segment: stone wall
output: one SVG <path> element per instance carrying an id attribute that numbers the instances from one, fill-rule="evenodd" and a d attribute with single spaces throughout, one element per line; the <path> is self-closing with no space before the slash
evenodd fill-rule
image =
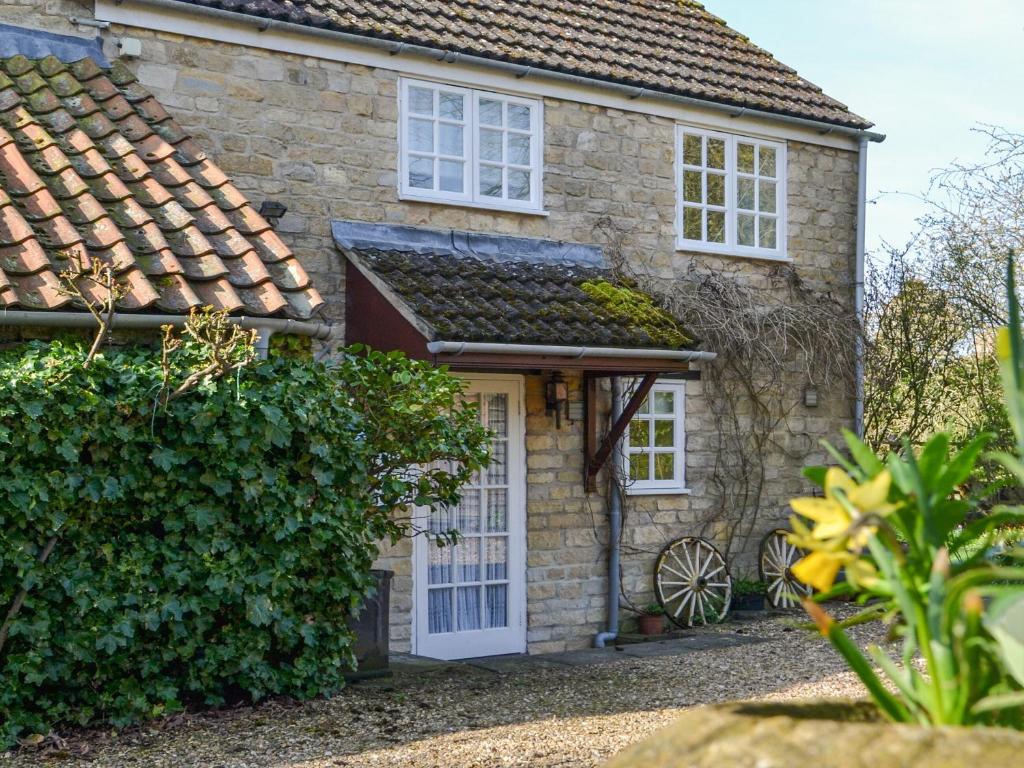
<path id="1" fill-rule="evenodd" d="M 673 121 L 667 118 L 545 98 L 544 199 L 548 217 L 398 200 L 397 187 L 397 73 L 140 29 L 115 27 L 103 33 L 107 39 L 125 34 L 142 40 L 142 57 L 127 64 L 253 200 L 278 199 L 289 207 L 278 229 L 314 278 L 335 321 L 343 318 L 344 269 L 330 236 L 331 219 L 350 219 L 520 235 L 603 244 L 634 268 L 668 281 L 681 278 L 693 264 L 736 271 L 736 279 L 770 290 L 778 264 L 680 253 L 674 250 Z M 606 535 L 604 498 L 582 492 L 582 425 L 567 424 L 558 432 L 544 412 L 542 378 L 527 376 L 529 644 L 532 652 L 586 646 L 605 621 Z M 807 285 L 851 302 L 855 228 L 856 153 L 792 141 L 789 145 L 789 249 L 796 270 Z M 700 532 L 715 538 L 721 527 L 707 516 L 722 504 L 713 491 L 715 418 L 710 414 L 700 382 L 687 382 L 687 474 L 691 495 L 630 497 L 624 541 L 624 583 L 630 598 L 639 606 L 651 598 L 651 570 L 657 550 L 672 537 Z M 735 554 L 734 572 L 752 573 L 759 535 L 785 520 L 785 499 L 807 489 L 799 471 L 804 461 L 824 459 L 815 447 L 807 458 L 777 450 L 765 457 L 766 482 L 756 529 Z M 801 445 L 811 446 L 849 423 L 853 405 L 844 387 L 822 388 L 823 406 L 813 412 L 796 405 L 788 416 L 782 442 L 799 433 Z M 63 0 L 0 0 L 0 21 L 93 37 L 95 30 L 75 29 L 66 20 L 67 15 L 87 15 L 92 4 Z M 393 631 L 396 648 L 408 649 L 411 600 L 410 548 L 405 541 L 381 558 L 381 564 L 395 569 Z M 796 394 L 802 391 L 806 375 L 795 358 L 787 378 Z M 569 378 L 578 396 L 579 379 Z"/>

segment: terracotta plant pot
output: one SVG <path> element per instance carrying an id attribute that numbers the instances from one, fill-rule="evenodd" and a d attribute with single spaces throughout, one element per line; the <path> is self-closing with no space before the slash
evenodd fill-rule
<path id="1" fill-rule="evenodd" d="M 664 633 L 664 616 L 660 615 L 642 614 L 638 616 L 638 625 L 640 633 L 644 635 L 658 635 Z"/>
<path id="2" fill-rule="evenodd" d="M 691 709 L 669 726 L 616 755 L 604 768 L 723 768 L 727 766 L 763 766 L 769 768 L 861 768 L 868 765 L 880 768 L 977 768 L 981 766 L 1019 766 L 1024 752 L 1024 732 L 993 728 L 928 728 L 884 722 L 874 705 L 866 702 L 819 701 L 815 702 L 758 702 L 725 704 Z"/>

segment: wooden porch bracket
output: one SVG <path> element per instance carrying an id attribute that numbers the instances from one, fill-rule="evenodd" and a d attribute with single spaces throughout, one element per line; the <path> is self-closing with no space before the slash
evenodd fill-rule
<path id="1" fill-rule="evenodd" d="M 585 458 L 584 467 L 585 492 L 596 492 L 596 477 L 610 456 L 614 446 L 622 437 L 627 427 L 653 386 L 658 377 L 658 372 L 646 372 L 637 388 L 624 406 L 621 416 L 612 425 L 601 443 L 595 447 L 597 440 L 597 381 L 596 377 L 587 377 L 585 394 L 584 445 Z"/>

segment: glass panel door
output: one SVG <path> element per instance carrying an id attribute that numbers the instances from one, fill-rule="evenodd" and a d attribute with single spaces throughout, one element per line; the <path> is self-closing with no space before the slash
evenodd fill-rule
<path id="1" fill-rule="evenodd" d="M 442 658 L 460 658 L 525 651 L 522 602 L 524 582 L 523 437 L 520 409 L 519 378 L 475 382 L 466 396 L 477 404 L 481 421 L 491 432 L 491 464 L 464 486 L 460 503 L 454 507 L 435 511 L 430 518 L 429 535 L 417 548 L 424 566 L 417 569 L 417 580 L 423 585 L 417 592 L 425 606 L 425 615 L 417 627 L 417 653 Z M 445 533 L 454 529 L 458 532 L 456 543 L 446 540 Z"/>

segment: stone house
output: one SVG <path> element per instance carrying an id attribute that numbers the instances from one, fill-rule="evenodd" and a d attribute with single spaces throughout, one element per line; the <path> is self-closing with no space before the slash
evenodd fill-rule
<path id="1" fill-rule="evenodd" d="M 799 469 L 822 457 L 815 444 L 858 422 L 857 388 L 816 379 L 796 353 L 786 353 L 785 385 L 800 396 L 779 416 L 804 448 L 769 440 L 760 458 L 756 518 L 736 503 L 748 525 L 735 537 L 736 520 L 709 514 L 733 503 L 715 475 L 729 458 L 715 444 L 721 425 L 705 375 L 717 351 L 699 342 L 663 301 L 697 269 L 770 294 L 781 274 L 855 312 L 862 292 L 864 179 L 870 124 L 690 0 L 538 0 L 481 4 L 470 0 L 0 0 L 4 88 L 37 114 L 77 98 L 62 72 L 123 94 L 142 122 L 118 125 L 121 141 L 96 142 L 97 151 L 122 178 L 129 144 L 151 165 L 144 142 L 155 131 L 207 196 L 188 204 L 186 178 L 162 177 L 223 262 L 205 274 L 179 224 L 159 217 L 158 202 L 130 189 L 167 238 L 171 256 L 148 301 L 121 307 L 126 319 L 214 302 L 268 334 L 297 328 L 330 344 L 362 342 L 444 364 L 463 377 L 494 437 L 495 464 L 468 488 L 460 507 L 419 521 L 429 531 L 460 530 L 461 542 L 448 548 L 420 535 L 384 553 L 380 564 L 395 571 L 391 612 L 392 648 L 445 658 L 560 650 L 609 641 L 620 628 L 619 603 L 642 605 L 656 595 L 653 574 L 662 547 L 683 536 L 707 567 L 711 544 L 723 549 L 733 576 L 755 576 L 763 536 L 786 522 L 785 499 L 805 491 Z M 41 263 L 0 285 L 0 297 L 11 312 L 61 309 L 21 302 L 17 285 L 50 271 Z M 24 212 L 25 190 L 0 166 L 6 203 Z M 663 587 L 658 596 L 684 619 L 700 617 Z M 192 297 L 173 307 L 162 286 L 182 281 Z M 10 103 L 0 103 L 6 131 L 19 128 Z M 111 215 L 132 248 L 131 221 Z M 105 72 L 99 76 L 80 61 L 85 55 Z"/>

